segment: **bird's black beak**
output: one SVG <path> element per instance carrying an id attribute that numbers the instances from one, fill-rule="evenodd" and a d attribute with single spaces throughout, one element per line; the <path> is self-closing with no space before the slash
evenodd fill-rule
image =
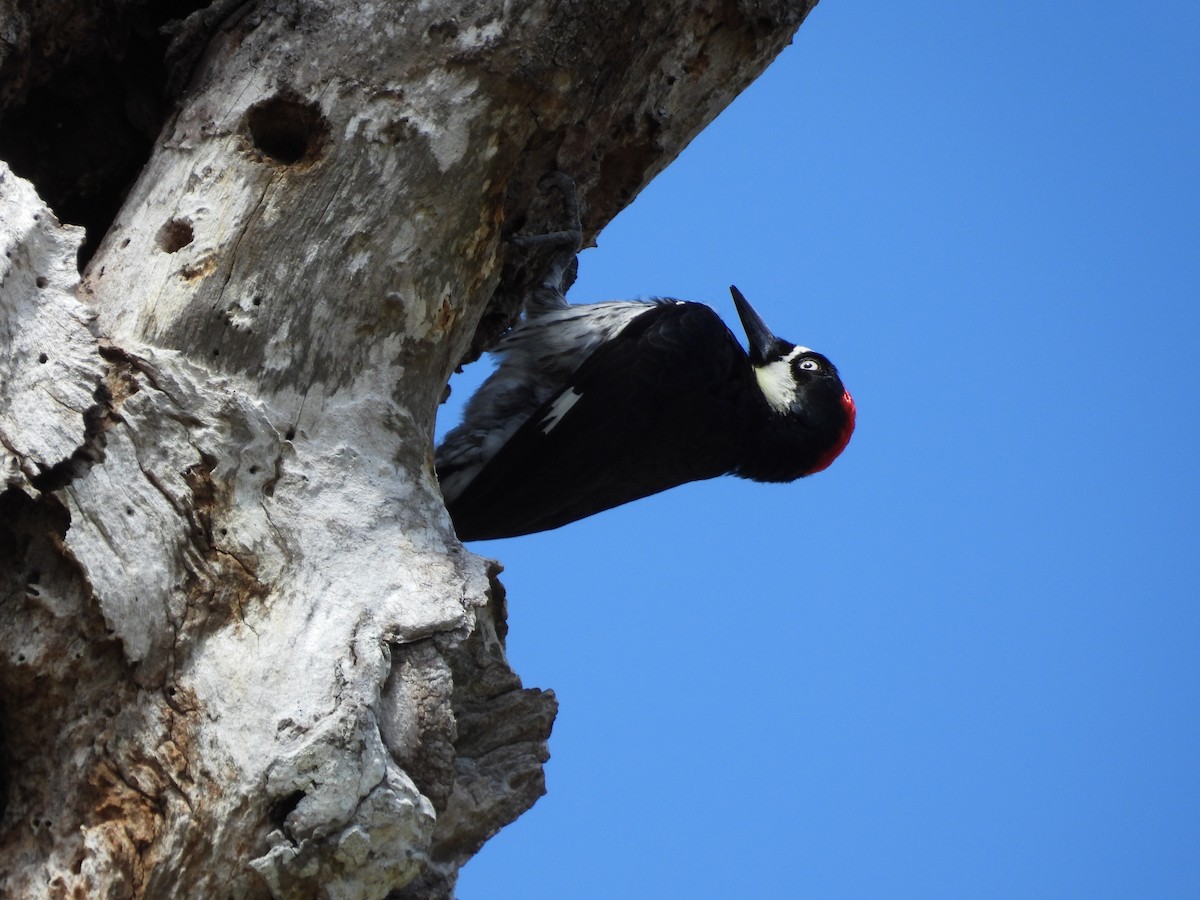
<path id="1" fill-rule="evenodd" d="M 730 290 L 749 342 L 749 357 L 752 364 L 762 366 L 772 354 L 778 340 L 736 286 L 731 285 Z"/>

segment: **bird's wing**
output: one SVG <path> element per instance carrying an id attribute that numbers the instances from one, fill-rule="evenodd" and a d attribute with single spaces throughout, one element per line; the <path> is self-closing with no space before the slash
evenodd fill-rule
<path id="1" fill-rule="evenodd" d="M 553 528 L 686 482 L 725 474 L 736 466 L 745 396 L 753 377 L 744 351 L 716 313 L 702 304 L 675 302 L 651 306 L 587 358 L 558 393 L 540 406 L 448 505 L 461 540 L 514 536 Z"/>
<path id="2" fill-rule="evenodd" d="M 542 405 L 558 395 L 573 374 L 598 347 L 613 339 L 628 323 L 658 304 L 653 301 L 613 301 L 546 309 L 529 314 L 492 350 L 500 365 L 473 394 L 465 408 L 462 423 L 449 431 L 435 451 L 436 467 L 445 499 L 450 505 L 491 458 Z"/>

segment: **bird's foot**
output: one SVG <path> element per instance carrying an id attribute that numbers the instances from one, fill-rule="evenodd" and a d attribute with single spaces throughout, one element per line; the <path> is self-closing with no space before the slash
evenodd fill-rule
<path id="1" fill-rule="evenodd" d="M 566 304 L 564 294 L 574 281 L 577 271 L 577 255 L 582 245 L 582 230 L 580 206 L 577 188 L 573 179 L 564 172 L 554 171 L 542 177 L 538 187 L 547 192 L 554 191 L 560 195 L 564 210 L 564 228 L 539 234 L 516 234 L 509 238 L 510 243 L 524 250 L 547 254 L 544 277 L 540 280 L 542 288 L 558 295 L 556 305 Z"/>
<path id="2" fill-rule="evenodd" d="M 553 171 L 543 176 L 539 181 L 538 187 L 543 191 L 548 193 L 552 190 L 558 192 L 564 207 L 564 220 L 562 229 L 539 234 L 514 234 L 508 239 L 514 246 L 525 248 L 543 248 L 550 247 L 568 249 L 577 253 L 582 244 L 582 231 L 580 203 L 576 184 L 570 176 L 560 171 Z"/>

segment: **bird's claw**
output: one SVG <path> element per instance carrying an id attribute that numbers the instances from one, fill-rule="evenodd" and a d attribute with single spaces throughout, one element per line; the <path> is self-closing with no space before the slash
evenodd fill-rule
<path id="1" fill-rule="evenodd" d="M 523 250 L 546 251 L 549 256 L 541 286 L 562 295 L 574 280 L 577 269 L 577 255 L 582 246 L 582 229 L 580 205 L 577 188 L 574 180 L 564 172 L 555 171 L 546 174 L 539 181 L 539 188 L 545 192 L 555 191 L 561 195 L 567 227 L 539 234 L 514 234 L 509 239 L 510 244 Z"/>

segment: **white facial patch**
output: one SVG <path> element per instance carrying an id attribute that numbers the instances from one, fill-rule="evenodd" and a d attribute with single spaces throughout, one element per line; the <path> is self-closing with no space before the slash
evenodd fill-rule
<path id="1" fill-rule="evenodd" d="M 578 401 L 583 396 L 572 388 L 557 396 L 540 425 L 542 433 L 547 434 L 560 422 L 562 418 Z"/>
<path id="2" fill-rule="evenodd" d="M 775 361 L 764 366 L 753 368 L 759 386 L 772 409 L 781 413 L 787 412 L 796 398 L 797 386 L 789 361 L 795 356 L 797 351 L 793 351 L 787 358 Z M 796 350 L 802 351 L 803 347 Z"/>

